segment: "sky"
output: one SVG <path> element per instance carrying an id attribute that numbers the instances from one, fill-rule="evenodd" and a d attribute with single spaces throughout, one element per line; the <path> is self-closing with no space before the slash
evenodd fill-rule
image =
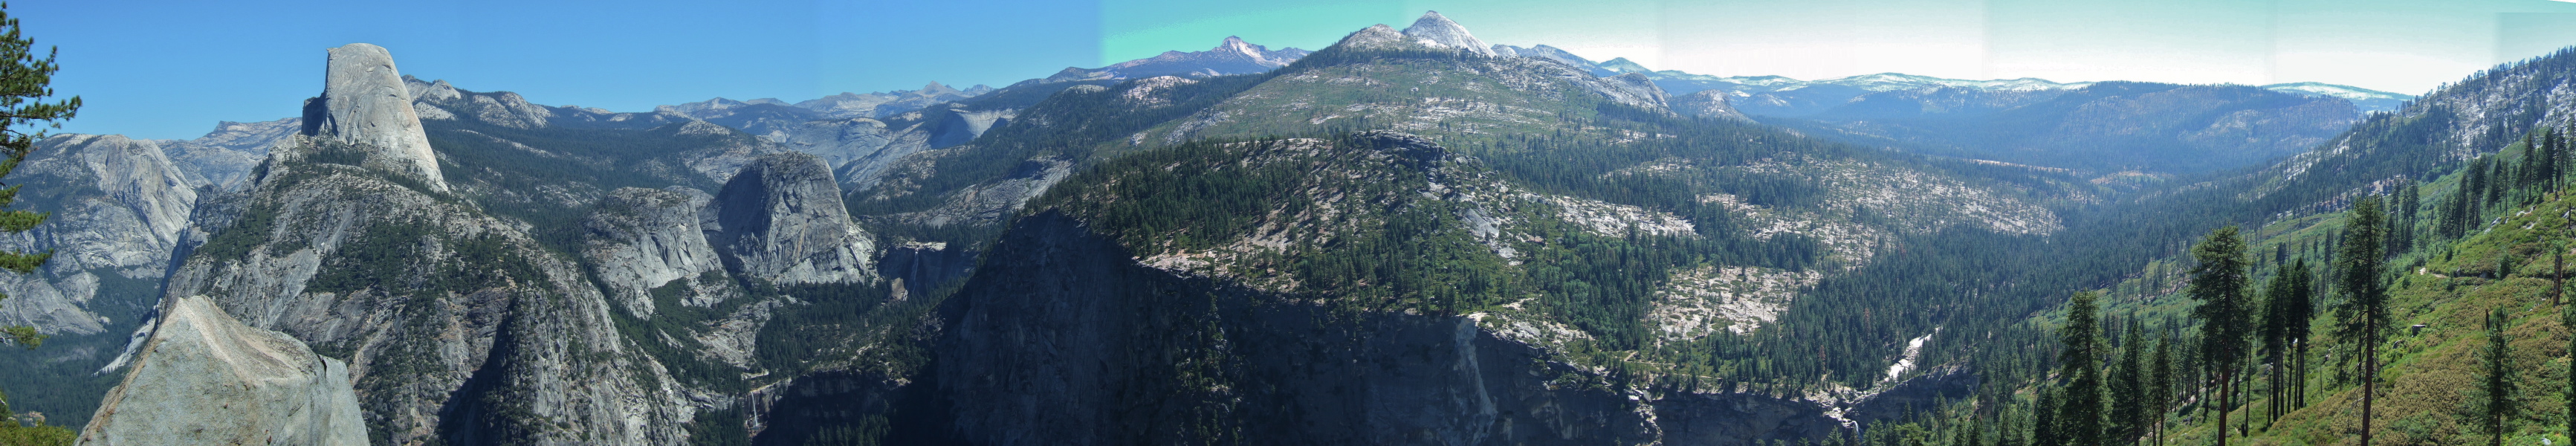
<path id="1" fill-rule="evenodd" d="M 715 97 L 802 100 L 838 93 L 916 89 L 934 81 L 962 88 L 977 84 L 1001 86 L 1071 67 L 1095 67 L 1172 50 L 1204 51 L 1230 35 L 1272 47 L 1320 48 L 1372 23 L 1404 27 L 1425 10 L 1438 10 L 1490 43 L 1555 46 L 1597 61 L 1623 57 L 1655 69 L 1717 75 L 1774 75 L 1812 79 L 1890 72 L 1968 79 L 2033 77 L 2063 82 L 2117 80 L 2258 85 L 2312 80 L 2416 95 L 2493 66 L 2576 45 L 2576 3 L 2546 0 L 1596 0 L 1213 1 L 1209 0 L 690 1 L 410 0 L 263 1 L 19 0 L 6 10 L 39 45 L 60 49 L 56 91 L 82 97 L 86 106 L 61 131 L 181 139 L 200 136 L 221 121 L 262 121 L 292 116 L 321 86 L 324 49 L 356 41 L 390 48 L 401 72 L 477 91 L 515 91 L 537 103 L 634 111 Z"/>

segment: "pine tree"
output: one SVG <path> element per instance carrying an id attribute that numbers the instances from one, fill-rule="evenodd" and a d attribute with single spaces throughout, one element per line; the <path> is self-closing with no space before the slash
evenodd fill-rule
<path id="1" fill-rule="evenodd" d="M 2551 305 L 2559 305 L 2562 301 L 2562 297 L 2564 290 L 2564 259 L 2565 249 L 2552 249 L 2552 265 L 2549 273 L 2552 285 L 2549 293 Z"/>
<path id="2" fill-rule="evenodd" d="M 49 48 L 39 59 L 31 39 L 23 37 L 17 19 L 0 10 L 0 178 L 5 178 L 17 168 L 34 149 L 34 144 L 47 136 L 43 128 L 59 128 L 60 121 L 73 118 L 82 101 L 77 96 L 51 102 L 43 101 L 56 93 L 50 86 L 51 77 L 59 68 L 55 61 L 56 50 Z M 11 208 L 18 197 L 21 185 L 0 186 L 0 234 L 21 234 L 44 222 L 51 213 Z M 20 274 L 30 273 L 50 259 L 52 250 L 31 253 L 0 251 L 0 268 Z M 14 343 L 33 349 L 45 338 L 29 326 L 0 326 L 0 344 Z M 6 295 L 0 293 L 0 301 L 5 301 Z"/>
<path id="3" fill-rule="evenodd" d="M 2406 252 L 2413 249 L 2415 230 L 2418 220 L 2418 209 L 2420 205 L 2420 188 L 2418 183 L 2407 180 L 2394 196 L 2394 220 L 2392 225 L 2394 229 L 2390 235 L 2388 252 Z M 2281 261 L 2286 262 L 2288 258 L 2282 258 Z"/>
<path id="4" fill-rule="evenodd" d="M 2060 375 L 2064 388 L 2058 420 L 2061 427 L 2058 433 L 2062 444 L 2073 446 L 2098 446 L 2104 444 L 2101 410 L 2103 406 L 2101 369 L 2103 356 L 2096 295 L 2091 292 L 2078 292 L 2071 298 L 2068 306 L 2065 326 L 2060 329 L 2061 351 L 2059 355 Z"/>
<path id="5" fill-rule="evenodd" d="M 1972 414 L 1971 415 L 1966 428 L 1958 432 L 1950 443 L 1955 446 L 1983 446 L 1981 421 Z"/>
<path id="6" fill-rule="evenodd" d="M 2154 348 L 2151 382 L 2150 403 L 2141 415 L 2149 419 L 2150 430 L 2156 436 L 2158 446 L 2163 444 L 2163 421 L 2174 405 L 2175 363 L 2172 346 L 2174 339 L 2169 331 L 2160 337 Z"/>
<path id="7" fill-rule="evenodd" d="M 2267 417 L 2277 418 L 2280 411 L 2280 388 L 2283 381 L 2283 363 L 2287 356 L 2284 351 L 2288 346 L 2287 325 L 2290 318 L 2286 313 L 2293 307 L 2288 301 L 2292 298 L 2288 276 L 2289 269 L 2284 267 L 2265 286 L 2264 301 L 2258 336 L 2262 353 L 2261 363 L 2272 371 L 2266 394 L 2271 397 L 2265 413 Z"/>
<path id="8" fill-rule="evenodd" d="M 59 68 L 55 61 L 55 49 L 49 48 L 39 58 L 32 40 L 23 36 L 18 20 L 7 13 L 5 3 L 0 3 L 0 178 L 6 178 L 33 152 L 36 142 L 47 137 L 45 129 L 59 128 L 60 121 L 73 118 L 82 101 L 78 96 L 47 102 L 56 93 L 50 86 L 51 77 Z M 68 429 L 52 426 L 20 426 L 4 402 L 0 402 L 0 417 L 11 418 L 0 422 L 0 443 L 40 445 L 71 445 L 76 434 Z M 20 185 L 11 184 L 0 188 L 0 234 L 12 235 L 24 233 L 46 220 L 51 213 L 12 208 L 20 192 Z M 13 252 L 0 250 L 0 269 L 26 275 L 47 262 L 53 252 Z M 17 344 L 29 349 L 37 348 L 46 337 L 29 326 L 0 326 L 0 345 Z M 0 294 L 0 302 L 8 298 Z"/>
<path id="9" fill-rule="evenodd" d="M 2110 381 L 2111 407 L 2123 409 L 2111 413 L 2111 426 L 2114 433 L 2106 443 L 2125 445 L 2133 445 L 2144 435 L 2151 421 L 2146 414 L 2152 411 L 2130 409 L 2148 407 L 2148 382 L 2142 330 L 2133 319 L 2125 331 L 2120 348 L 2120 355 Z"/>
<path id="10" fill-rule="evenodd" d="M 2247 341 L 2254 324 L 2253 306 L 2246 294 L 2249 283 L 2245 265 L 2244 247 L 2237 227 L 2229 226 L 2214 231 L 2192 250 L 2199 264 L 2193 269 L 2190 295 L 2201 303 L 2192 314 L 2202 321 L 2202 356 L 2204 365 L 2211 374 L 2213 386 L 2219 397 L 2218 405 L 2212 408 L 2218 412 L 2219 444 L 2226 445 L 2227 411 L 2232 407 L 2229 400 L 2236 383 L 2237 372 L 2249 354 Z"/>
<path id="11" fill-rule="evenodd" d="M 2056 416 L 2060 403 L 2056 391 L 2049 386 L 2041 386 L 2032 410 L 2031 437 L 2031 444 L 2035 446 L 2056 446 L 2066 444 L 2058 432 L 2058 422 Z"/>
<path id="12" fill-rule="evenodd" d="M 2510 428 L 2510 420 L 2518 414 L 2518 384 L 2505 331 L 2510 320 L 2505 310 L 2500 308 L 2491 311 L 2486 320 L 2487 345 L 2479 354 L 2482 374 L 2477 389 L 2477 398 L 2471 402 L 2476 427 L 2490 436 L 2490 446 L 2501 446 L 2503 437 Z"/>
<path id="13" fill-rule="evenodd" d="M 2503 159 L 2502 152 L 2488 157 L 2489 161 L 2485 164 L 2487 171 L 2485 185 L 2486 185 L 2484 206 L 2490 206 L 2501 205 L 2511 189 L 2513 182 L 2512 172 L 2507 161 Z"/>
<path id="14" fill-rule="evenodd" d="M 2310 344 L 2312 320 L 2316 310 L 2314 274 L 2304 257 L 2293 261 L 2288 272 L 2290 297 L 2286 301 L 2291 307 L 2282 313 L 2290 319 L 2284 324 L 2287 341 L 2291 346 L 2290 358 L 2293 366 L 2290 378 L 2291 386 L 2294 390 L 2288 398 L 2295 404 L 2290 408 L 2303 407 L 2305 400 L 2305 385 L 2307 374 L 2307 350 Z"/>
<path id="15" fill-rule="evenodd" d="M 2378 348 L 2389 319 L 2384 272 L 2384 253 L 2379 251 L 2377 241 L 2386 231 L 2378 197 L 2366 197 L 2356 202 L 2349 212 L 2342 248 L 2336 257 L 2339 287 L 2346 297 L 2338 308 L 2340 325 L 2337 338 L 2353 344 L 2360 363 L 2356 373 L 2362 384 L 2361 445 L 2371 445 L 2378 362 Z"/>

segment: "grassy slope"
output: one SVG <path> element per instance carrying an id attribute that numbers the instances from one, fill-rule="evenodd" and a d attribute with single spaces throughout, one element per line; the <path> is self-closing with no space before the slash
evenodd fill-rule
<path id="1" fill-rule="evenodd" d="M 2544 434 L 2564 445 L 2566 375 L 2569 332 L 2559 316 L 2566 307 L 2548 303 L 2550 250 L 2570 248 L 2569 236 L 2576 232 L 2560 215 L 2576 210 L 2576 197 L 2563 196 L 2533 205 L 2506 207 L 2502 221 L 2454 241 L 2427 240 L 2389 263 L 2402 271 L 2392 289 L 2393 334 L 2384 352 L 2383 384 L 2374 403 L 2376 444 L 2465 444 L 2485 442 L 2485 435 L 2471 430 L 2464 418 L 2480 366 L 2475 352 L 2485 346 L 2483 316 L 2493 308 L 2506 308 L 2515 325 L 2508 329 L 2522 386 L 2521 400 L 2527 409 L 2510 444 L 2538 445 Z M 2248 437 L 2230 433 L 2231 444 L 2270 445 L 2325 445 L 2358 443 L 2360 388 L 2346 378 L 2355 365 L 2334 363 L 2342 345 L 2332 335 L 2336 323 L 2331 308 L 2340 298 L 2331 290 L 2317 298 L 2321 315 L 2313 320 L 2308 401 L 2276 421 L 2262 417 L 2261 378 L 2246 384 L 2258 397 L 2228 416 L 2232 424 L 2251 419 L 2256 427 Z M 2141 267 L 2141 274 L 2106 289 L 2106 311 L 2113 321 L 2123 317 L 2185 325 L 2195 303 L 2182 293 L 2189 260 L 2170 258 Z M 2303 246 L 2321 249 L 2344 228 L 2343 214 L 2324 214 L 2285 219 L 2247 230 L 2246 238 L 2256 257 L 2267 258 L 2258 264 L 2257 279 L 2269 281 L 2279 266 L 2268 261 L 2277 246 L 2288 245 L 2291 257 L 2301 256 Z M 2214 440 L 2208 416 L 2186 412 L 2167 433 L 2174 444 L 2203 444 Z M 2427 208 L 2456 189 L 2464 174 L 2455 172 L 2423 185 Z M 2420 335 L 2407 335 L 2403 327 L 2426 324 Z M 2509 276 L 2495 277 L 2500 264 L 2514 265 Z M 2054 326 L 2059 313 L 2032 323 Z M 2316 253 L 2308 253 L 2312 265 L 2323 265 Z"/>

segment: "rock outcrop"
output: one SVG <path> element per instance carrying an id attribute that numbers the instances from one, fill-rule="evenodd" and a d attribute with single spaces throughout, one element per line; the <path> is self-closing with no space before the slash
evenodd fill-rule
<path id="1" fill-rule="evenodd" d="M 677 280 L 694 278 L 708 272 L 724 267 L 700 228 L 698 211 L 708 200 L 704 193 L 685 189 L 679 191 L 636 188 L 624 188 L 612 192 L 583 224 L 591 233 L 586 254 L 596 276 L 610 291 L 613 299 L 623 304 L 638 317 L 648 317 L 656 310 L 651 291 Z M 721 295 L 710 292 L 693 292 L 686 295 L 681 303 L 700 306 L 712 305 Z"/>
<path id="2" fill-rule="evenodd" d="M 366 165 L 412 176 L 439 191 L 445 191 L 446 187 L 434 154 L 412 103 L 411 93 L 388 51 L 373 44 L 355 43 L 330 49 L 323 96 L 306 102 L 303 133 L 308 136 L 329 136 L 341 142 L 367 148 Z"/>
<path id="3" fill-rule="evenodd" d="M 268 148 L 280 140 L 298 134 L 302 126 L 300 118 L 285 118 L 271 121 L 245 123 L 237 122 L 222 122 L 212 131 L 196 139 L 158 141 L 173 163 L 182 169 L 202 178 L 217 187 L 226 189 L 238 187 L 249 175 L 251 169 L 264 159 Z"/>
<path id="4" fill-rule="evenodd" d="M 1644 444 L 1656 436 L 1649 409 L 1625 392 L 1552 380 L 1585 372 L 1551 361 L 1544 351 L 1486 333 L 1464 317 L 1338 312 L 1325 306 L 1295 304 L 1202 279 L 1189 279 L 1137 264 L 1129 252 L 1061 213 L 1049 212 L 1021 219 L 998 241 L 991 256 L 1014 261 L 989 263 L 942 310 L 953 316 L 938 343 L 938 394 L 954 411 L 954 429 L 970 444 L 1171 444 L 1204 443 L 1281 444 Z M 1185 424 L 1205 429 L 1162 429 Z"/>
<path id="5" fill-rule="evenodd" d="M 366 445 L 368 441 L 348 366 L 344 362 L 316 354 L 303 343 L 282 333 L 245 326 L 205 298 L 191 296 L 170 301 L 151 337 L 121 384 L 111 391 L 81 435 L 79 445 L 265 444 L 270 445 Z"/>
<path id="6" fill-rule="evenodd" d="M 542 247 L 521 222 L 494 217 L 476 205 L 424 189 L 416 173 L 381 167 L 376 161 L 395 156 L 364 140 L 354 144 L 330 131 L 289 139 L 274 148 L 244 190 L 221 197 L 195 218 L 205 241 L 180 262 L 165 284 L 165 301 L 201 296 L 248 326 L 282 332 L 329 356 L 345 359 L 373 443 L 672 444 L 685 441 L 685 424 L 696 408 L 676 391 L 669 372 L 617 329 L 608 300 L 571 259 Z M 348 59 L 335 54 L 335 68 Z"/>
<path id="7" fill-rule="evenodd" d="M 1283 67 L 1312 52 L 1294 47 L 1272 50 L 1264 46 L 1249 43 L 1237 37 L 1229 36 L 1213 49 L 1193 52 L 1168 51 L 1153 57 L 1122 62 L 1096 69 L 1067 68 L 1043 80 L 1047 82 L 1117 79 L 1131 79 L 1167 76 L 1201 77 L 1260 73 Z"/>
<path id="8" fill-rule="evenodd" d="M 0 306 L 0 325 L 28 325 L 50 334 L 92 334 L 108 330 L 114 320 L 131 324 L 141 317 L 130 310 L 149 307 L 158 296 L 151 288 L 166 274 L 169 261 L 205 181 L 177 168 L 154 141 L 129 139 L 121 136 L 66 134 L 43 140 L 9 181 L 35 193 L 23 194 L 16 208 L 53 212 L 49 221 L 29 232 L 0 236 L 0 249 L 25 252 L 53 249 L 55 256 L 34 275 L 0 274 L 0 291 L 12 297 Z"/>
<path id="9" fill-rule="evenodd" d="M 852 223 L 830 170 L 819 158 L 801 153 L 782 153 L 763 156 L 744 166 L 716 195 L 703 212 L 705 231 L 730 271 L 777 283 L 860 283 L 874 280 L 872 255 L 876 252 L 872 238 Z"/>
<path id="10" fill-rule="evenodd" d="M 792 106 L 817 111 L 834 118 L 883 117 L 921 109 L 941 103 L 971 98 L 994 91 L 992 87 L 979 84 L 963 90 L 932 82 L 917 90 L 901 90 L 860 94 L 847 92 L 806 101 L 797 102 Z"/>
<path id="11" fill-rule="evenodd" d="M 1428 11 L 1410 26 L 1402 30 L 1402 34 L 1415 39 L 1429 46 L 1454 49 L 1484 56 L 1497 56 L 1490 45 L 1476 38 L 1462 26 L 1434 11 Z"/>
<path id="12" fill-rule="evenodd" d="M 1674 97 L 1670 102 L 1672 111 L 1685 116 L 1705 117 L 1747 122 L 1752 120 L 1732 106 L 1727 92 L 1720 90 L 1704 90 Z"/>

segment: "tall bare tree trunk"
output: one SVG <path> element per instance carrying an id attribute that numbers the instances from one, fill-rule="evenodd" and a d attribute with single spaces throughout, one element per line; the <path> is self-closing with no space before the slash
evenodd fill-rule
<path id="1" fill-rule="evenodd" d="M 2377 333 L 2373 330 L 2364 334 L 2364 342 L 2362 356 L 2363 369 L 2361 375 L 2363 389 L 2361 428 L 2361 446 L 2371 446 L 2373 437 L 2372 422 L 2373 416 L 2372 411 L 2375 398 L 2375 389 Z"/>

